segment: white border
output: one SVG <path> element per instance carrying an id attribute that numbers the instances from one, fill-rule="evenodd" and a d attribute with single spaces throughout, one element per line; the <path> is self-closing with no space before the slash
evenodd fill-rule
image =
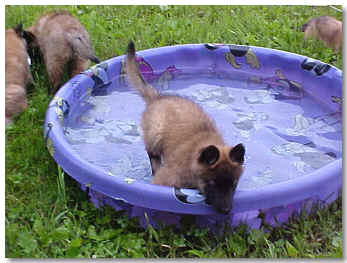
<path id="1" fill-rule="evenodd" d="M 126 5 L 144 5 L 144 4 L 159 5 L 167 4 L 204 5 L 276 5 L 343 5 L 343 1 L 307 0 L 291 0 L 290 2 L 281 0 L 276 1 L 264 0 L 235 0 L 231 1 L 219 0 L 212 1 L 200 0 L 187 0 L 183 1 L 173 0 L 151 0 L 145 2 L 141 0 L 127 0 Z M 0 255 L 1 262 L 14 262 L 18 261 L 23 262 L 37 262 L 42 260 L 25 259 L 19 260 L 9 259 L 5 259 L 5 174 L 5 124 L 4 120 L 5 112 L 5 87 L 5 78 L 2 77 L 2 85 L 1 91 L 2 97 L 0 104 L 1 123 L 0 128 L 3 135 L 1 142 L 1 150 L 2 148 L 0 166 L 2 180 L 0 184 L 0 218 L 2 218 L 1 230 L 0 231 L 1 236 Z M 4 40 L 5 28 L 5 5 L 70 5 L 74 4 L 91 5 L 95 5 L 96 1 L 94 0 L 77 0 L 73 1 L 69 0 L 53 0 L 49 1 L 19 0 L 6 0 L 0 4 L 0 11 L 3 16 L 1 20 L 1 29 L 3 38 Z M 268 262 L 268 260 L 260 259 L 230 259 L 216 259 L 210 261 L 227 262 Z M 41 261 L 50 262 L 89 262 L 93 260 L 63 259 L 46 259 Z M 125 5 L 124 0 L 122 1 L 97 0 L 97 4 L 102 5 Z M 3 40 L 0 42 L 0 46 L 3 56 L 1 57 L 5 59 L 5 44 Z M 178 260 L 169 260 L 176 262 L 197 262 L 201 260 L 176 259 Z M 347 208 L 346 201 L 343 201 L 343 223 L 345 223 L 345 212 Z M 2 59 L 0 67 L 4 77 L 5 70 L 5 60 Z M 98 259 L 97 262 L 117 262 L 117 259 L 110 259 L 108 260 Z M 346 102 L 344 102 L 344 125 L 346 122 Z M 344 263 L 346 260 L 346 244 L 344 241 Z M 151 262 L 152 259 L 142 260 L 135 260 L 138 262 Z M 346 152 L 346 145 L 344 141 L 343 146 L 343 151 Z M 344 76 L 343 80 L 344 88 L 346 85 L 346 79 Z M 295 260 L 295 262 L 307 262 L 307 260 Z M 345 51 L 343 65 L 345 65 L 346 60 Z M 344 35 L 344 43 L 346 43 L 346 32 Z M 346 165 L 344 165 L 344 176 L 346 173 Z M 345 240 L 345 227 L 343 227 L 344 239 Z M 161 262 L 166 260 L 154 260 Z M 345 91 L 342 96 L 345 98 Z M 344 126 L 344 136 L 346 131 Z M 280 260 L 283 261 L 290 261 L 288 260 Z"/>

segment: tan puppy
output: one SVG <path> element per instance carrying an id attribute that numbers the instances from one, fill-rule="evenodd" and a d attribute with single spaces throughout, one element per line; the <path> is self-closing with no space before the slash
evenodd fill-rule
<path id="1" fill-rule="evenodd" d="M 189 100 L 177 96 L 160 94 L 155 89 L 145 82 L 138 70 L 135 60 L 135 48 L 133 42 L 129 42 L 126 60 L 126 71 L 131 85 L 135 87 L 146 103 L 146 109 L 142 117 L 143 139 L 151 162 L 153 173 L 155 172 L 154 183 L 167 186 L 197 188 L 206 196 L 206 201 L 222 213 L 228 213 L 232 206 L 233 193 L 243 170 L 242 166 L 244 159 L 245 149 L 241 143 L 233 147 L 227 146 L 211 119 L 204 112 L 201 107 Z"/>
<path id="2" fill-rule="evenodd" d="M 31 27 L 27 31 L 33 35 L 30 42 L 30 48 L 40 47 L 39 48 L 43 56 L 50 82 L 53 89 L 52 92 L 56 92 L 61 81 L 63 73 L 68 62 L 71 62 L 71 77 L 85 70 L 89 67 L 90 60 L 96 63 L 100 63 L 98 59 L 95 55 L 90 43 L 89 34 L 77 19 L 72 16 L 68 11 L 55 11 L 46 14 L 39 18 L 37 22 Z"/>
<path id="3" fill-rule="evenodd" d="M 336 52 L 341 52 L 342 44 L 342 22 L 335 19 L 335 18 L 328 16 L 323 16 L 311 19 L 310 21 L 302 26 L 302 32 L 304 32 L 304 41 L 310 37 L 323 41 L 326 47 L 330 47 Z"/>
<path id="4" fill-rule="evenodd" d="M 5 121 L 6 125 L 11 124 L 13 116 L 25 110 L 27 106 L 26 91 L 26 85 L 32 82 L 32 76 L 30 72 L 27 51 L 26 47 L 26 43 L 23 37 L 22 25 L 20 24 L 14 29 L 10 29 L 6 30 L 5 35 L 5 100 L 6 104 L 5 109 Z"/>

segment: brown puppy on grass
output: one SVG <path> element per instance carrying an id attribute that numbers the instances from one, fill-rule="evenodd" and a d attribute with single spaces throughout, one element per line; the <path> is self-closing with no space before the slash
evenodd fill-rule
<path id="1" fill-rule="evenodd" d="M 71 77 L 85 70 L 89 67 L 90 60 L 99 64 L 99 60 L 95 55 L 90 43 L 89 34 L 77 19 L 72 16 L 68 11 L 54 11 L 41 16 L 38 20 L 32 27 L 28 28 L 27 32 L 32 34 L 28 41 L 31 49 L 39 48 L 43 56 L 52 89 L 52 93 L 56 92 L 61 81 L 65 68 L 70 61 L 71 65 Z"/>
<path id="2" fill-rule="evenodd" d="M 15 28 L 6 30 L 5 35 L 5 105 L 5 125 L 11 124 L 13 116 L 25 110 L 27 106 L 26 91 L 26 85 L 32 82 L 32 76 L 30 70 L 28 61 L 29 57 L 27 51 L 26 43 L 23 37 L 22 25 L 20 24 Z"/>
<path id="3" fill-rule="evenodd" d="M 332 48 L 336 52 L 341 52 L 342 44 L 342 22 L 335 19 L 335 18 L 328 16 L 323 16 L 312 19 L 302 26 L 302 32 L 304 32 L 304 41 L 310 37 L 323 41 L 326 47 Z"/>
<path id="4" fill-rule="evenodd" d="M 233 194 L 243 170 L 245 148 L 241 143 L 233 147 L 227 146 L 222 137 L 215 127 L 214 123 L 197 104 L 187 99 L 176 96 L 159 94 L 157 90 L 145 82 L 138 69 L 135 59 L 135 51 L 134 42 L 129 42 L 126 59 L 126 71 L 131 85 L 140 93 L 146 104 L 146 109 L 142 117 L 143 138 L 151 163 L 153 172 L 155 176 L 153 183 L 160 185 L 189 188 L 196 188 L 206 196 L 206 202 L 210 204 L 220 212 L 228 213 L 232 206 Z"/>

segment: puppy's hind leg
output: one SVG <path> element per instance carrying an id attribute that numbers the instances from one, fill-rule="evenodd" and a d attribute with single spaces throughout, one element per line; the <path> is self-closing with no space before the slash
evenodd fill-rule
<path id="1" fill-rule="evenodd" d="M 6 105 L 5 110 L 6 119 L 10 120 L 13 116 L 22 112 L 26 109 L 28 105 L 27 103 L 26 92 L 24 88 L 22 86 L 13 84 L 14 85 L 8 85 L 5 90 L 5 101 Z"/>
<path id="2" fill-rule="evenodd" d="M 156 171 L 160 168 L 161 164 L 161 159 L 160 155 L 156 155 L 152 153 L 148 152 L 147 151 L 148 155 L 148 156 L 150 160 L 152 171 L 152 176 L 154 176 Z"/>
<path id="3" fill-rule="evenodd" d="M 154 137 L 151 132 L 147 132 L 149 133 L 145 133 L 143 138 L 146 146 L 146 150 L 151 163 L 152 173 L 153 176 L 160 167 L 161 167 L 162 163 L 162 153 L 163 147 L 161 138 L 160 134 L 155 135 Z M 148 129 L 147 125 L 143 125 L 143 130 Z M 147 135 L 151 133 L 152 136 Z"/>

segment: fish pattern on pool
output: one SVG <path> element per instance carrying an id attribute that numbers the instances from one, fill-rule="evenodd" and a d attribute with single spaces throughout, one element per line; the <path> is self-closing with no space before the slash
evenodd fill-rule
<path id="1" fill-rule="evenodd" d="M 245 81 L 234 79 L 225 79 L 211 75 L 198 78 L 187 75 L 179 75 L 174 78 L 160 79 L 153 85 L 166 94 L 176 94 L 189 98 L 202 106 L 207 113 L 215 120 L 217 126 L 228 144 L 243 143 L 247 150 L 245 161 L 245 171 L 238 184 L 238 189 L 251 189 L 289 180 L 301 176 L 306 175 L 342 157 L 342 126 L 341 113 L 332 111 L 318 103 L 314 98 L 304 92 L 300 84 L 286 80 L 280 72 L 276 71 L 273 77 L 267 78 L 251 77 Z M 141 138 L 141 116 L 145 106 L 140 96 L 125 86 L 118 86 L 107 96 L 89 96 L 87 100 L 81 100 L 78 111 L 70 113 L 68 124 L 64 127 L 66 138 L 72 148 L 84 159 L 100 167 L 110 176 L 121 177 L 128 183 L 139 181 L 150 183 L 152 180 L 150 163 Z M 121 82 L 114 80 L 116 86 Z"/>

